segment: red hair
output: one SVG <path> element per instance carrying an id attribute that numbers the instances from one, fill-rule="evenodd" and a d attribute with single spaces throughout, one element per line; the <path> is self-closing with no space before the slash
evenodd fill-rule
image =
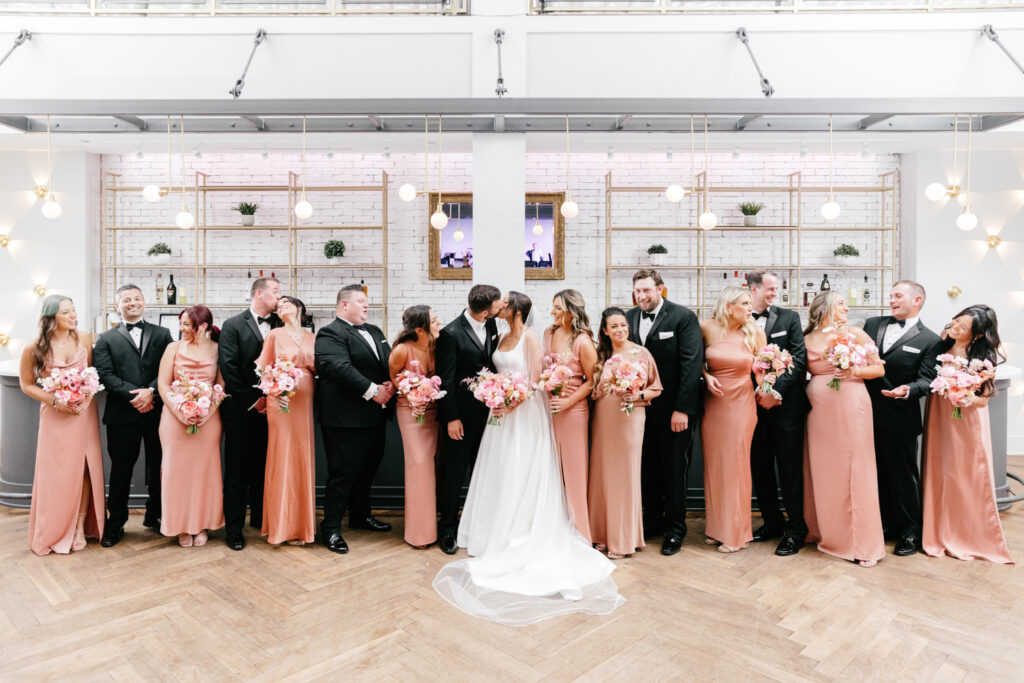
<path id="1" fill-rule="evenodd" d="M 209 334 L 212 341 L 217 342 L 219 339 L 220 329 L 213 324 L 213 318 L 212 313 L 208 307 L 201 305 L 197 305 L 187 308 L 179 313 L 179 321 L 183 316 L 188 318 L 194 330 L 198 331 L 199 327 L 203 324 L 207 325 Z"/>

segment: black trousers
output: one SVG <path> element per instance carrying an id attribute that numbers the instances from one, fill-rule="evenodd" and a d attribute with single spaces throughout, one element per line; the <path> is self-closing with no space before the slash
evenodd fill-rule
<path id="1" fill-rule="evenodd" d="M 267 416 L 250 410 L 241 417 L 223 420 L 225 463 L 223 485 L 223 502 L 226 533 L 231 534 L 241 534 L 245 523 L 246 507 L 250 509 L 250 526 L 262 528 L 262 511 L 268 432 Z"/>
<path id="2" fill-rule="evenodd" d="M 370 515 L 370 489 L 383 458 L 386 433 L 386 423 L 375 426 L 363 428 L 322 427 L 328 472 L 325 490 L 324 513 L 321 529 L 324 535 L 339 530 L 346 507 L 351 520 L 364 519 Z"/>
<path id="3" fill-rule="evenodd" d="M 880 430 L 875 427 L 874 438 L 880 505 L 883 529 L 888 536 L 897 537 L 913 535 L 920 539 L 922 530 L 922 509 L 920 471 L 918 465 L 918 436 Z"/>
<path id="4" fill-rule="evenodd" d="M 145 481 L 148 493 L 145 518 L 154 522 L 161 517 L 161 501 L 160 474 L 162 451 L 158 432 L 161 410 L 154 409 L 142 417 L 139 422 L 125 425 L 107 425 L 107 449 L 111 464 L 107 505 L 108 515 L 107 526 L 112 529 L 118 529 L 124 526 L 129 517 L 128 506 L 131 482 L 135 465 L 138 459 L 141 445 L 145 446 Z"/>
<path id="5" fill-rule="evenodd" d="M 474 466 L 486 423 L 485 419 L 476 421 L 463 420 L 464 438 L 460 441 L 450 439 L 447 434 L 447 423 L 442 423 L 443 443 L 440 460 L 440 475 L 438 505 L 440 513 L 439 534 L 457 532 L 459 520 L 459 498 L 468 473 Z"/>
<path id="6" fill-rule="evenodd" d="M 660 534 L 686 536 L 686 507 L 687 479 L 691 456 L 693 430 L 696 418 L 691 415 L 689 429 L 679 432 L 672 432 L 668 422 L 662 423 L 648 420 L 645 426 L 642 450 L 641 477 L 644 535 L 656 535 Z"/>
<path id="7" fill-rule="evenodd" d="M 751 468 L 753 487 L 765 526 L 769 530 L 781 532 L 802 542 L 806 538 L 808 530 L 803 514 L 803 462 L 805 413 L 789 414 L 758 408 L 757 413 L 758 418 L 751 446 Z M 780 487 L 787 516 L 785 520 L 779 506 L 778 493 Z M 778 488 L 776 482 L 776 469 L 778 473 Z"/>

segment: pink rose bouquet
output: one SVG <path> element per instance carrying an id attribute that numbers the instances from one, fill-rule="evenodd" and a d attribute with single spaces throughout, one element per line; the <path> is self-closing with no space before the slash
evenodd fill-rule
<path id="1" fill-rule="evenodd" d="M 878 351 L 876 346 L 870 343 L 865 345 L 858 344 L 855 337 L 847 332 L 837 332 L 829 336 L 826 348 L 826 359 L 835 368 L 844 370 L 853 367 L 863 367 L 869 364 L 871 355 L 877 355 Z M 838 391 L 840 387 L 840 380 L 834 377 L 829 380 L 827 386 Z"/>
<path id="2" fill-rule="evenodd" d="M 427 406 L 445 396 L 447 392 L 440 389 L 442 379 L 437 375 L 429 377 L 417 371 L 420 366 L 419 361 L 413 360 L 411 364 L 415 370 L 404 370 L 397 375 L 398 382 L 397 393 L 401 396 L 405 396 L 411 407 L 417 423 L 423 423 L 425 419 L 425 413 Z"/>
<path id="3" fill-rule="evenodd" d="M 559 396 L 568 384 L 574 373 L 568 366 L 566 355 L 548 354 L 543 359 L 544 369 L 539 376 L 539 380 L 535 386 L 536 389 L 549 392 L 553 396 Z"/>
<path id="4" fill-rule="evenodd" d="M 37 383 L 45 392 L 54 394 L 56 400 L 64 404 L 81 403 L 105 388 L 99 381 L 98 373 L 94 367 L 73 368 L 53 368 L 48 376 L 37 379 Z"/>
<path id="5" fill-rule="evenodd" d="M 781 395 L 773 388 L 778 377 L 791 371 L 793 363 L 791 355 L 787 350 L 782 350 L 777 344 L 769 344 L 763 348 L 755 355 L 752 368 L 756 372 L 761 372 L 765 373 L 764 379 L 756 391 L 761 394 L 768 395 L 781 400 Z"/>
<path id="6" fill-rule="evenodd" d="M 228 396 L 221 385 L 200 380 L 196 377 L 186 374 L 183 370 L 179 370 L 176 379 L 171 383 L 170 402 L 186 419 L 196 419 L 203 420 Z M 196 434 L 200 431 L 198 424 L 190 424 L 185 431 L 189 434 Z"/>
<path id="7" fill-rule="evenodd" d="M 518 373 L 500 373 L 482 369 L 475 378 L 465 380 L 468 384 L 476 399 L 482 402 L 492 410 L 502 407 L 513 408 L 532 396 L 534 391 L 526 377 Z M 500 418 L 492 414 L 488 420 L 488 425 L 501 425 Z"/>
<path id="8" fill-rule="evenodd" d="M 983 384 L 995 377 L 995 370 L 991 361 L 978 359 L 971 360 L 950 354 L 943 354 L 936 357 L 940 364 L 936 366 L 937 375 L 930 385 L 931 391 L 950 401 L 954 407 L 952 415 L 953 419 L 963 419 L 962 408 L 969 406 L 972 399 Z"/>
<path id="9" fill-rule="evenodd" d="M 620 398 L 637 392 L 647 386 L 648 377 L 646 364 L 639 360 L 639 351 L 635 349 L 630 353 L 628 358 L 621 354 L 614 354 L 606 361 L 605 366 L 603 386 L 606 393 L 618 395 Z M 634 402 L 623 399 L 621 410 L 628 414 L 632 414 L 634 410 Z"/>
<path id="10" fill-rule="evenodd" d="M 285 354 L 279 354 L 274 364 L 255 368 L 260 381 L 256 386 L 264 395 L 287 399 L 295 395 L 303 375 L 303 370 L 295 365 Z M 279 413 L 289 413 L 290 409 L 287 400 L 279 400 Z"/>

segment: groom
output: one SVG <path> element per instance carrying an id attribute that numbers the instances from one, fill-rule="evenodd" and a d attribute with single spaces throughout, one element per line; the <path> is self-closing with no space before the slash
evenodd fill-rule
<path id="1" fill-rule="evenodd" d="M 441 550 L 448 554 L 455 554 L 457 547 L 459 496 L 467 472 L 474 464 L 488 416 L 488 407 L 475 399 L 464 380 L 471 379 L 483 368 L 495 371 L 491 357 L 497 347 L 498 335 L 495 317 L 503 306 L 500 292 L 495 286 L 478 284 L 471 288 L 468 298 L 468 308 L 440 331 L 436 344 L 436 368 L 446 395 L 440 400 L 440 420 L 446 427 L 440 462 L 439 508 L 441 516 L 439 526 Z"/>

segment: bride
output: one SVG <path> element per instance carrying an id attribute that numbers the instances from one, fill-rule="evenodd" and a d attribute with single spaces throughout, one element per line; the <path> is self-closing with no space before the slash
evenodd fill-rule
<path id="1" fill-rule="evenodd" d="M 566 505 L 546 394 L 540 391 L 513 409 L 495 411 L 502 424 L 486 426 L 458 530 L 458 546 L 467 548 L 470 558 L 449 563 L 440 570 L 432 585 L 444 598 L 467 613 L 511 625 L 523 625 L 566 613 L 608 614 L 625 601 L 610 575 L 615 565 L 594 549 L 573 526 Z M 511 290 L 506 296 L 500 317 L 508 323 L 509 331 L 502 337 L 492 358 L 498 371 L 524 374 L 535 384 L 542 369 L 541 342 L 523 321 L 529 320 L 532 301 L 525 295 Z"/>

